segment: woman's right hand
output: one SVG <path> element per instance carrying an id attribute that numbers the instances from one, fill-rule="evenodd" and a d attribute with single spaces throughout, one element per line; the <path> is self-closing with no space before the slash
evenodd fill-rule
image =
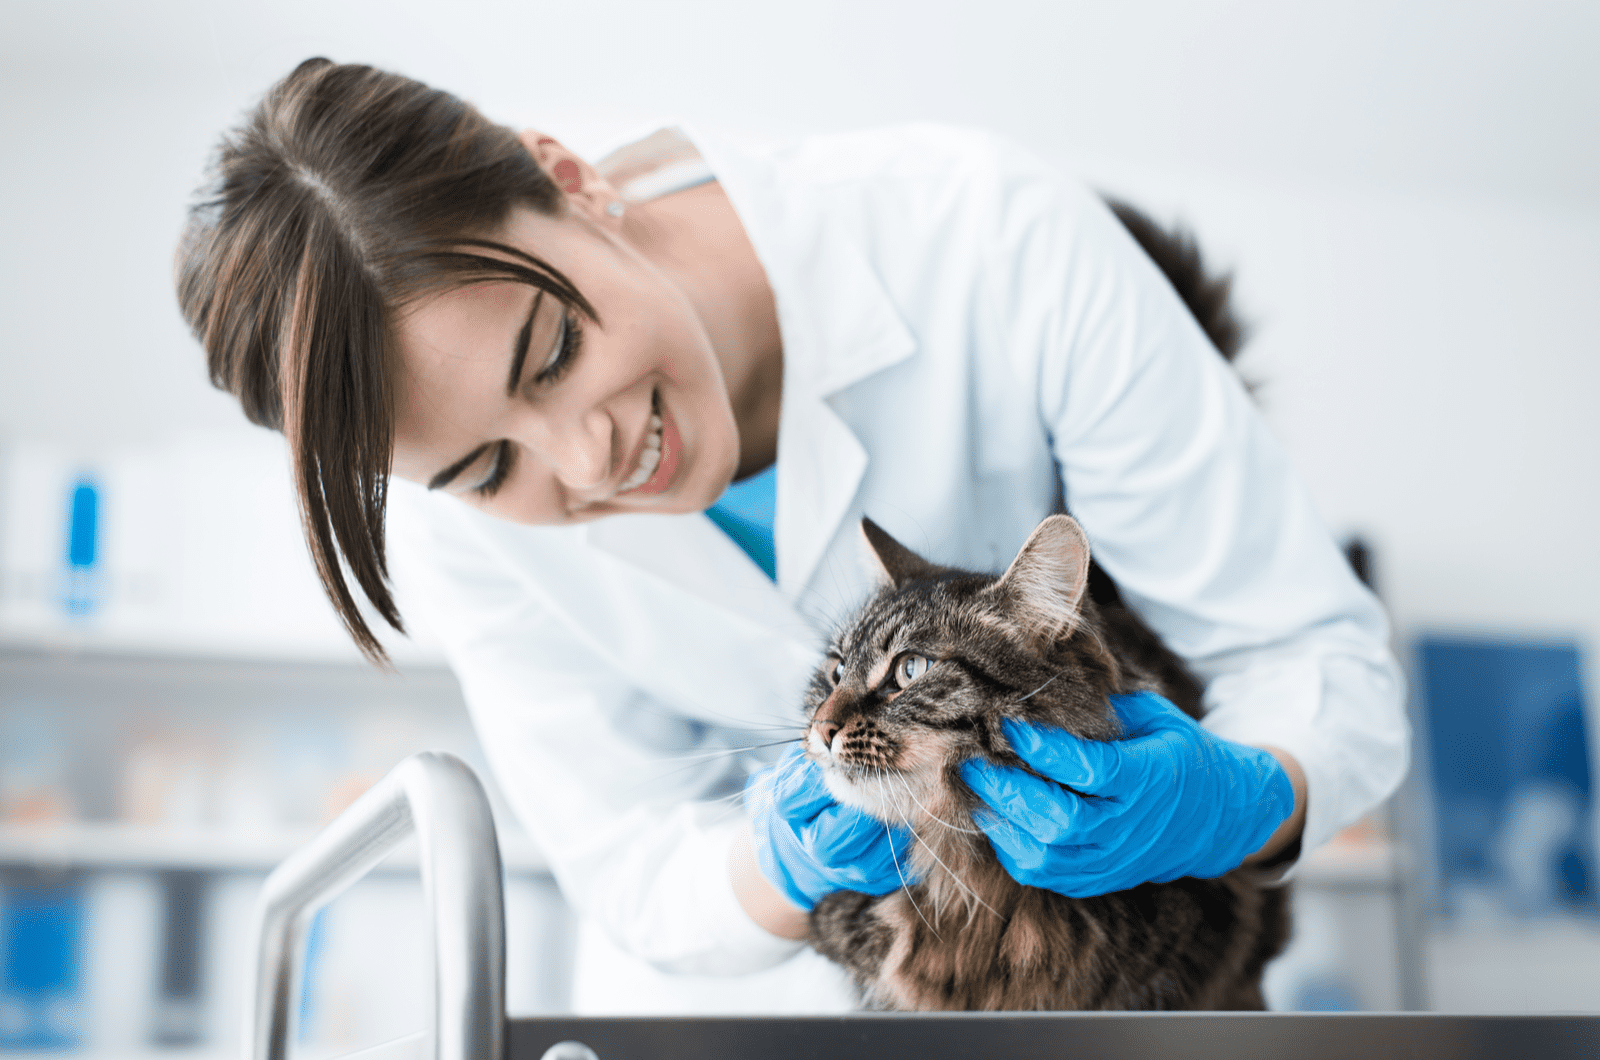
<path id="1" fill-rule="evenodd" d="M 751 823 L 752 847 L 762 876 L 799 908 L 808 912 L 827 894 L 844 890 L 880 895 L 895 891 L 911 879 L 908 855 L 914 839 L 908 830 L 891 827 L 860 810 L 837 802 L 826 786 L 821 772 L 796 746 L 773 767 L 751 775 L 743 795 Z"/>

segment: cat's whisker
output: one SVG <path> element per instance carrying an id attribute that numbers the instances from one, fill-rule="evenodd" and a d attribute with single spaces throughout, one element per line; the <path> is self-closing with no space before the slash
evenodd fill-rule
<path id="1" fill-rule="evenodd" d="M 943 899 L 944 889 L 931 887 L 926 890 L 933 903 L 933 910 L 936 918 L 942 919 L 945 911 Z M 902 814 L 902 821 L 915 840 L 921 842 L 908 818 Z M 944 865 L 935 855 L 934 860 Z"/>
<path id="2" fill-rule="evenodd" d="M 771 724 L 753 725 L 741 722 L 740 729 L 748 731 L 793 731 L 797 728 L 804 728 L 804 721 L 778 714 L 763 715 Z"/>
<path id="3" fill-rule="evenodd" d="M 1013 702 L 1020 703 L 1025 701 L 1038 693 L 1068 671 L 1063 669 L 1050 677 L 1042 684 L 1033 690 Z"/>
<path id="4" fill-rule="evenodd" d="M 743 790 L 731 792 L 725 795 L 707 799 L 697 800 L 701 805 L 715 806 L 721 804 L 732 806 L 736 801 L 743 799 Z"/>
<path id="5" fill-rule="evenodd" d="M 885 821 L 884 826 L 886 834 L 890 844 L 891 857 L 902 882 L 902 889 L 910 903 L 935 937 L 942 942 L 942 938 L 923 912 L 912 894 L 910 886 L 900 865 L 896 851 L 894 850 L 892 833 L 889 826 Z"/>
<path id="6" fill-rule="evenodd" d="M 665 762 L 694 761 L 732 755 L 800 742 L 802 738 L 797 736 L 782 740 L 776 740 L 763 743 L 722 748 L 682 755 L 670 756 L 661 756 L 659 760 Z"/>
<path id="7" fill-rule="evenodd" d="M 794 772 L 804 769 L 811 762 L 803 756 L 799 756 L 791 760 L 780 762 L 773 767 L 775 780 L 788 780 Z M 793 740 L 784 742 L 800 742 L 798 737 Z"/>
<path id="8" fill-rule="evenodd" d="M 688 762 L 679 768 L 646 777 L 626 790 L 632 791 L 652 783 L 660 782 L 719 758 L 725 758 L 761 749 L 799 742 L 800 737 L 795 737 L 788 740 L 774 741 L 768 743 L 721 749 L 678 756 L 665 756 L 658 760 L 665 762 Z"/>
<path id="9" fill-rule="evenodd" d="M 967 923 L 969 928 L 976 910 L 972 902 L 975 894 L 960 881 L 956 874 L 946 866 L 942 860 L 937 857 L 930 845 L 924 842 L 924 845 L 939 863 L 946 871 L 953 881 L 966 893 L 964 896 L 964 903 L 967 908 Z M 901 786 L 907 796 L 920 807 L 921 805 L 910 789 L 909 783 L 902 777 L 900 778 Z M 941 903 L 936 906 L 936 914 L 942 918 L 944 910 Z M 913 828 L 913 835 L 917 838 L 919 842 L 923 842 L 922 838 L 918 832 Z M 936 901 L 938 900 L 937 896 L 943 893 L 942 891 L 936 892 Z M 906 815 L 902 814 L 902 818 L 905 819 Z M 911 827 L 908 820 L 907 827 Z"/>
<path id="10" fill-rule="evenodd" d="M 968 885 L 940 858 L 935 850 L 913 829 L 912 833 L 914 837 L 949 876 L 971 899 L 981 905 L 1002 920 L 1007 919 L 986 902 Z"/>
<path id="11" fill-rule="evenodd" d="M 801 722 L 794 715 L 780 711 L 738 716 L 712 710 L 701 704 L 696 704 L 697 710 L 702 714 L 723 719 L 730 723 L 728 727 L 737 731 L 759 732 L 766 731 L 792 731 Z M 685 720 L 682 713 L 662 708 L 656 708 L 646 704 L 637 705 L 639 712 L 674 721 Z M 772 723 L 768 725 L 751 725 L 751 720 L 765 720 Z"/>
<path id="12" fill-rule="evenodd" d="M 928 819 L 943 826 L 951 831 L 971 835 L 982 835 L 981 830 L 963 828 L 952 824 L 941 819 L 926 808 L 920 801 L 903 775 L 897 776 L 906 794 Z"/>

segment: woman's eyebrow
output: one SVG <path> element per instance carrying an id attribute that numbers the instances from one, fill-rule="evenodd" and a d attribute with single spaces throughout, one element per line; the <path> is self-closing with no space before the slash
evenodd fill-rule
<path id="1" fill-rule="evenodd" d="M 514 396 L 522 373 L 531 339 L 531 333 L 546 291 L 540 289 L 534 298 L 528 317 L 515 337 L 507 386 L 507 396 Z M 463 471 L 478 459 L 491 445 L 485 444 L 475 449 L 465 457 L 436 474 L 427 484 L 428 490 L 437 490 L 449 484 Z"/>
<path id="2" fill-rule="evenodd" d="M 465 457 L 436 474 L 427 484 L 427 490 L 437 490 L 449 484 L 463 471 L 480 458 L 489 447 L 488 443 L 475 449 Z"/>
<path id="3" fill-rule="evenodd" d="M 514 396 L 521 377 L 530 342 L 532 329 L 545 293 L 543 290 L 538 290 L 528 317 L 516 337 L 506 391 L 508 396 Z"/>

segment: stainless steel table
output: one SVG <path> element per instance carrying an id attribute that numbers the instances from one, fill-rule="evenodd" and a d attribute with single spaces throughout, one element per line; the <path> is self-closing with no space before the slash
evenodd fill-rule
<path id="1" fill-rule="evenodd" d="M 1433 1014 L 1147 1013 L 1066 1013 L 874 1014 L 805 1018 L 506 1018 L 504 1004 L 504 927 L 500 857 L 488 801 L 471 769 L 452 755 L 430 752 L 409 758 L 269 877 L 258 908 L 259 950 L 244 1055 L 251 1060 L 287 1060 L 298 954 L 311 916 L 415 831 L 426 902 L 433 919 L 433 989 L 427 1030 L 356 1055 L 363 1060 L 826 1060 L 1014 1060 L 1018 1058 L 1216 1060 L 1346 1060 L 1473 1060 L 1477 1058 L 1600 1058 L 1600 1016 L 1458 1016 Z"/>
<path id="2" fill-rule="evenodd" d="M 530 1019 L 509 1021 L 510 1060 L 539 1060 L 559 1041 L 581 1042 L 602 1060 L 706 1060 L 713 1057 L 755 1060 L 1044 1060 L 1188 1060 L 1467 1060 L 1514 1057 L 1549 1059 L 1600 1056 L 1600 1017 L 1454 1016 L 1427 1014 L 1169 1013 L 962 1013 L 759 1019 Z M 559 1060 L 587 1060 L 578 1052 Z"/>

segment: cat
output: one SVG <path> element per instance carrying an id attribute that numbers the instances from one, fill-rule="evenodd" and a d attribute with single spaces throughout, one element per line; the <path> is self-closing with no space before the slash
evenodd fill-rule
<path id="1" fill-rule="evenodd" d="M 850 973 L 867 1008 L 901 1010 L 1263 1009 L 1260 973 L 1288 937 L 1286 891 L 1258 886 L 1246 868 L 1213 880 L 1185 879 L 1078 900 L 1018 883 L 1006 872 L 972 818 L 981 803 L 961 779 L 958 766 L 971 757 L 1020 767 L 1000 728 L 1004 718 L 1055 726 L 1089 739 L 1112 740 L 1122 735 L 1108 698 L 1117 693 L 1155 690 L 1198 717 L 1200 687 L 1153 634 L 1121 605 L 1098 606 L 1087 592 L 1090 556 L 1086 537 L 1072 517 L 1059 513 L 1041 522 L 1004 575 L 978 574 L 929 564 L 867 519 L 862 529 L 881 571 L 881 589 L 836 636 L 807 693 L 806 755 L 820 766 L 835 797 L 916 835 L 905 869 L 909 884 L 883 898 L 843 891 L 823 898 L 811 913 L 811 945 Z"/>
<path id="2" fill-rule="evenodd" d="M 836 697 L 821 724 L 845 729 L 840 762 L 895 778 L 851 784 L 835 773 L 836 791 L 890 824 L 911 824 L 917 836 L 907 875 L 917 882 L 881 899 L 846 891 L 823 899 L 812 913 L 812 945 L 851 973 L 868 1007 L 884 1009 L 1261 1009 L 1260 972 L 1288 938 L 1288 890 L 1256 886 L 1248 869 L 1214 880 L 1183 879 L 1079 901 L 1022 885 L 1007 874 L 970 817 L 979 804 L 956 771 L 961 761 L 978 754 L 1004 764 L 1019 765 L 999 731 L 1001 718 L 1043 722 L 1095 740 L 1120 736 L 1108 696 L 1142 689 L 1160 692 L 1192 717 L 1200 717 L 1202 688 L 1174 654 L 1124 606 L 1114 581 L 1094 562 L 1080 527 L 1066 514 L 1042 522 L 1003 578 L 928 564 L 866 519 L 862 528 L 882 574 L 882 589 L 834 640 L 834 652 L 809 689 L 807 742 L 836 687 L 857 689 L 847 710 Z M 1233 362 L 1247 335 L 1231 304 L 1231 276 L 1210 274 L 1190 233 L 1163 227 L 1129 204 L 1105 197 L 1110 210 L 1165 275 L 1225 361 Z M 913 656 L 941 660 L 893 702 L 871 702 L 862 677 L 898 660 L 880 647 L 887 633 L 928 653 Z M 810 758 L 827 758 L 826 747 L 811 746 Z"/>

